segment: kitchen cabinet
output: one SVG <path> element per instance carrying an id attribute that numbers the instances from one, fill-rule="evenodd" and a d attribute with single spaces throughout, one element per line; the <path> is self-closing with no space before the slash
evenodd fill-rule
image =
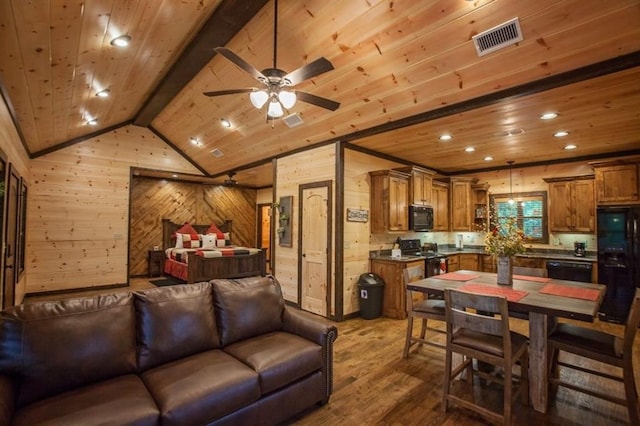
<path id="1" fill-rule="evenodd" d="M 548 208 L 549 228 L 550 232 L 560 232 L 595 233 L 595 221 L 594 176 L 580 176 L 582 177 L 558 178 L 547 178 L 543 179 L 549 184 L 549 197 Z"/>
<path id="2" fill-rule="evenodd" d="M 449 183 L 433 180 L 432 183 L 432 205 L 434 212 L 434 220 L 433 231 L 449 231 Z"/>
<path id="3" fill-rule="evenodd" d="M 640 202 L 640 179 L 639 175 L 640 159 L 636 158 L 622 161 L 598 162 L 589 163 L 595 169 L 596 201 L 597 205 L 624 204 L 635 204 Z"/>
<path id="4" fill-rule="evenodd" d="M 456 254 L 455 255 L 451 255 L 447 256 L 447 272 L 453 272 L 459 270 L 459 256 L 460 255 Z"/>
<path id="5" fill-rule="evenodd" d="M 544 263 L 542 259 L 538 258 L 525 257 L 521 256 L 516 256 L 514 259 L 514 266 L 532 268 L 540 268 L 544 267 L 543 263 Z"/>
<path id="6" fill-rule="evenodd" d="M 497 272 L 496 261 L 496 257 L 492 255 L 488 254 L 482 254 L 484 255 L 479 255 L 480 259 L 480 263 L 481 271 L 486 272 L 496 273 Z"/>
<path id="7" fill-rule="evenodd" d="M 471 185 L 474 203 L 473 208 L 473 231 L 487 231 L 489 228 L 489 184 L 485 183 L 473 184 Z"/>
<path id="8" fill-rule="evenodd" d="M 458 255 L 459 257 L 459 269 L 466 270 L 479 271 L 479 255 L 477 254 L 466 253 L 462 253 Z"/>
<path id="9" fill-rule="evenodd" d="M 413 166 L 408 167 L 398 168 L 394 169 L 410 175 L 409 196 L 409 204 L 424 205 L 432 206 L 432 183 L 435 172 L 424 168 Z"/>
<path id="10" fill-rule="evenodd" d="M 475 230 L 473 226 L 474 195 L 472 185 L 477 183 L 478 179 L 474 178 L 458 177 L 450 178 L 450 202 L 449 206 L 450 212 L 450 231 L 465 231 L 470 232 Z"/>
<path id="11" fill-rule="evenodd" d="M 393 170 L 382 170 L 380 171 L 369 172 L 370 178 L 370 208 L 371 212 L 370 229 L 372 233 L 404 232 L 408 231 L 409 179 L 411 176 L 405 173 Z"/>
<path id="12" fill-rule="evenodd" d="M 424 269 L 425 261 L 421 259 L 415 261 L 405 262 L 382 259 L 370 259 L 370 271 L 378 275 L 384 280 L 383 295 L 382 315 L 386 317 L 397 319 L 407 319 L 406 304 L 406 290 L 404 284 L 404 269 L 417 266 L 421 268 L 424 275 Z"/>

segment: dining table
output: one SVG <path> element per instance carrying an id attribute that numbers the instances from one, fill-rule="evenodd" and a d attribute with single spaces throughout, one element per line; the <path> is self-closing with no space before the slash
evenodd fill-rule
<path id="1" fill-rule="evenodd" d="M 407 284 L 407 288 L 412 291 L 425 293 L 436 296 L 442 296 L 447 288 L 479 294 L 499 295 L 507 298 L 510 313 L 519 318 L 528 316 L 529 334 L 529 384 L 531 404 L 536 411 L 545 413 L 548 405 L 548 374 L 547 339 L 548 331 L 555 325 L 558 318 L 565 318 L 594 323 L 606 289 L 604 285 L 584 282 L 518 275 L 514 275 L 512 285 L 497 284 L 497 273 L 461 270 L 440 275 L 436 275 Z"/>

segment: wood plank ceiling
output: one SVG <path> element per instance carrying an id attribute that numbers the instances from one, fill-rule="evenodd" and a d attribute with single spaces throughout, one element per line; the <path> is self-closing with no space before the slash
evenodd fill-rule
<path id="1" fill-rule="evenodd" d="M 336 69 L 296 85 L 297 89 L 341 102 L 340 108 L 333 112 L 299 101 L 289 112 L 301 116 L 304 124 L 290 129 L 282 121 L 266 122 L 265 112 L 252 107 L 246 94 L 209 98 L 201 92 L 260 86 L 256 80 L 211 49 L 222 43 L 261 71 L 273 64 L 274 1 L 206 0 L 52 0 L 44 3 L 12 0 L 0 2 L 0 35 L 5 47 L 0 52 L 0 86 L 30 155 L 36 156 L 67 145 L 95 133 L 127 123 L 146 125 L 187 156 L 205 175 L 216 177 L 234 169 L 242 185 L 267 186 L 272 178 L 270 159 L 317 144 L 338 141 L 451 174 L 505 166 L 507 159 L 523 164 L 612 155 L 640 150 L 640 1 L 541 0 L 529 3 L 504 0 L 377 1 L 373 0 L 279 0 L 277 67 L 289 72 L 322 56 L 331 61 Z M 515 45 L 478 57 L 471 37 L 517 16 L 525 39 Z M 115 34 L 130 34 L 133 44 L 121 51 L 108 44 Z M 560 117 L 551 121 L 538 120 L 539 113 L 557 111 Z M 97 98 L 94 93 L 103 88 L 110 88 L 110 98 Z M 559 129 L 570 133 L 561 140 L 551 135 Z M 445 132 L 454 136 L 448 143 L 437 140 Z M 231 129 L 220 127 L 221 118 L 231 120 Z M 88 118 L 98 118 L 98 126 L 86 126 Z M 214 148 L 225 154 L 220 158 L 210 154 Z M 563 150 L 566 144 L 578 145 L 573 151 Z"/>

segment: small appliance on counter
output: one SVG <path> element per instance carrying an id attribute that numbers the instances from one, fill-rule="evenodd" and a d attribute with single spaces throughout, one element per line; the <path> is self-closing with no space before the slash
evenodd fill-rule
<path id="1" fill-rule="evenodd" d="M 586 243 L 584 242 L 574 242 L 574 255 L 577 257 L 584 257 L 586 253 Z"/>
<path id="2" fill-rule="evenodd" d="M 463 234 L 457 234 L 456 237 L 456 250 L 461 251 L 464 249 L 463 236 Z"/>

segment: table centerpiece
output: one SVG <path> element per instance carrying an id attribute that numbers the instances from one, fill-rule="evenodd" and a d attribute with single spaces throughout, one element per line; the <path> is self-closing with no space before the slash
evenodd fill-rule
<path id="1" fill-rule="evenodd" d="M 526 251 L 525 243 L 526 237 L 523 231 L 517 227 L 517 222 L 515 218 L 509 218 L 494 225 L 485 235 L 485 251 L 496 258 L 497 272 L 497 283 L 504 285 L 512 285 L 514 256 Z"/>

